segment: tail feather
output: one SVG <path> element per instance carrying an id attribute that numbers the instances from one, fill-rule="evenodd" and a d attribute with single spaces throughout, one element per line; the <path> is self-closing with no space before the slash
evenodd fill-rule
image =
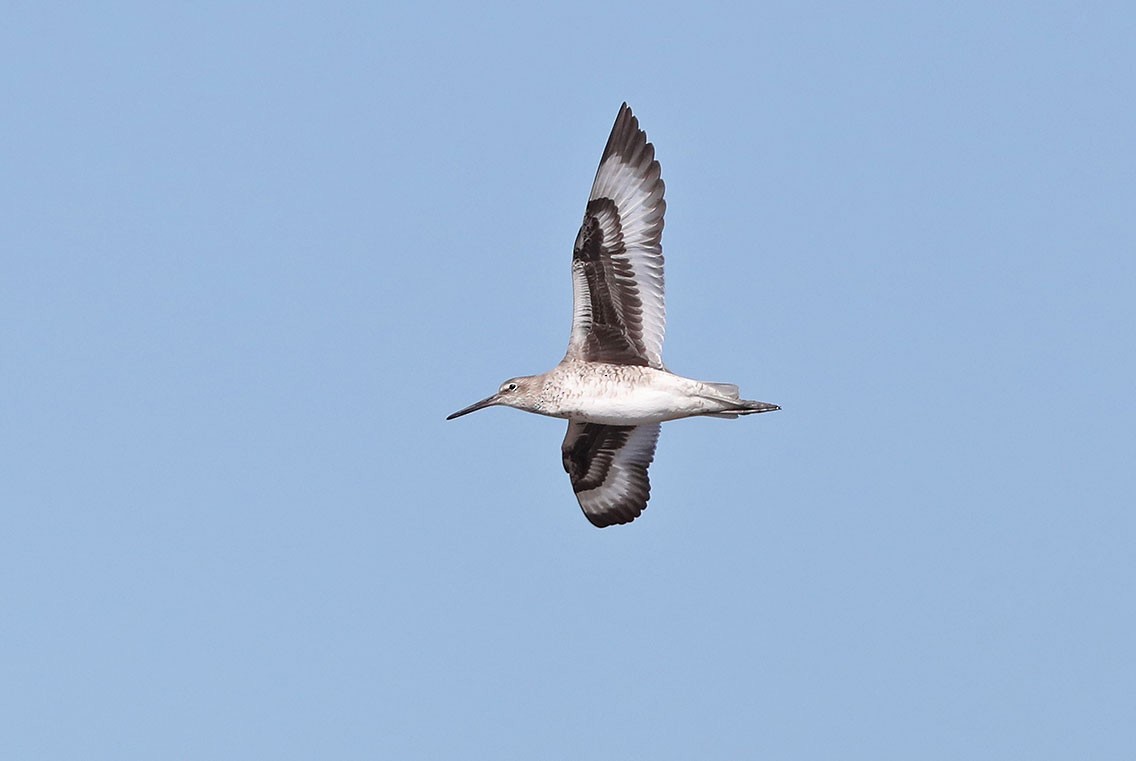
<path id="1" fill-rule="evenodd" d="M 778 405 L 757 401 L 740 399 L 739 386 L 729 383 L 701 382 L 703 388 L 699 396 L 721 407 L 713 412 L 700 413 L 706 416 L 731 419 L 740 416 L 780 410 Z"/>
<path id="2" fill-rule="evenodd" d="M 727 419 L 733 419 L 742 416 L 780 410 L 780 406 L 768 403 L 756 401 L 739 399 L 735 402 L 726 406 L 722 410 L 712 413 L 706 413 L 706 416 Z"/>
<path id="3" fill-rule="evenodd" d="M 706 385 L 714 389 L 719 394 L 727 399 L 734 400 L 738 400 L 740 395 L 739 387 L 735 384 L 725 383 L 706 382 Z"/>
<path id="4" fill-rule="evenodd" d="M 758 401 L 744 400 L 739 400 L 739 405 L 737 409 L 731 409 L 726 411 L 732 414 L 745 415 L 754 414 L 772 411 L 777 411 L 782 408 L 778 405 Z"/>

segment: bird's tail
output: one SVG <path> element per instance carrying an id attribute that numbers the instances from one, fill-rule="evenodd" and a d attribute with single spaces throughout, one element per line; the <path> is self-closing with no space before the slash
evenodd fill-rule
<path id="1" fill-rule="evenodd" d="M 739 407 L 736 411 L 736 414 L 743 415 L 755 414 L 773 411 L 777 411 L 781 409 L 779 405 L 757 401 L 747 400 L 739 400 Z M 730 410 L 731 414 L 736 410 Z"/>
<path id="2" fill-rule="evenodd" d="M 748 415 L 780 410 L 780 406 L 759 401 L 745 400 L 739 398 L 739 388 L 736 384 L 720 383 L 705 383 L 721 396 L 717 400 L 723 402 L 723 409 L 717 412 L 710 413 L 706 416 L 733 419 L 741 415 Z"/>

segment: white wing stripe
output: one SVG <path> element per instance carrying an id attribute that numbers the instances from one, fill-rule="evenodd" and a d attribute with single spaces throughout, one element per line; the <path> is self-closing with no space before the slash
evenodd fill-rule
<path id="1" fill-rule="evenodd" d="M 590 193 L 588 208 L 578 241 L 593 241 L 582 254 L 588 265 L 573 269 L 574 300 L 573 327 L 567 356 L 615 361 L 641 362 L 662 369 L 662 347 L 665 331 L 665 304 L 661 236 L 665 214 L 664 187 L 653 149 L 625 103 L 614 125 Z"/>

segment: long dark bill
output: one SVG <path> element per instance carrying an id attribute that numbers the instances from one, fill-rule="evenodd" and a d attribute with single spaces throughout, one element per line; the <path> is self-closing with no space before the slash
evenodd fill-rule
<path id="1" fill-rule="evenodd" d="M 497 404 L 497 393 L 486 398 L 456 412 L 448 416 L 445 420 L 451 420 L 490 406 Z"/>

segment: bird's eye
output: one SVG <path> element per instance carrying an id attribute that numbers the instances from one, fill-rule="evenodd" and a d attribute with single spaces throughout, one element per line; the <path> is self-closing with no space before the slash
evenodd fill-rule
<path id="1" fill-rule="evenodd" d="M 518 388 L 516 383 L 506 383 L 504 390 L 509 392 L 514 391 Z"/>

